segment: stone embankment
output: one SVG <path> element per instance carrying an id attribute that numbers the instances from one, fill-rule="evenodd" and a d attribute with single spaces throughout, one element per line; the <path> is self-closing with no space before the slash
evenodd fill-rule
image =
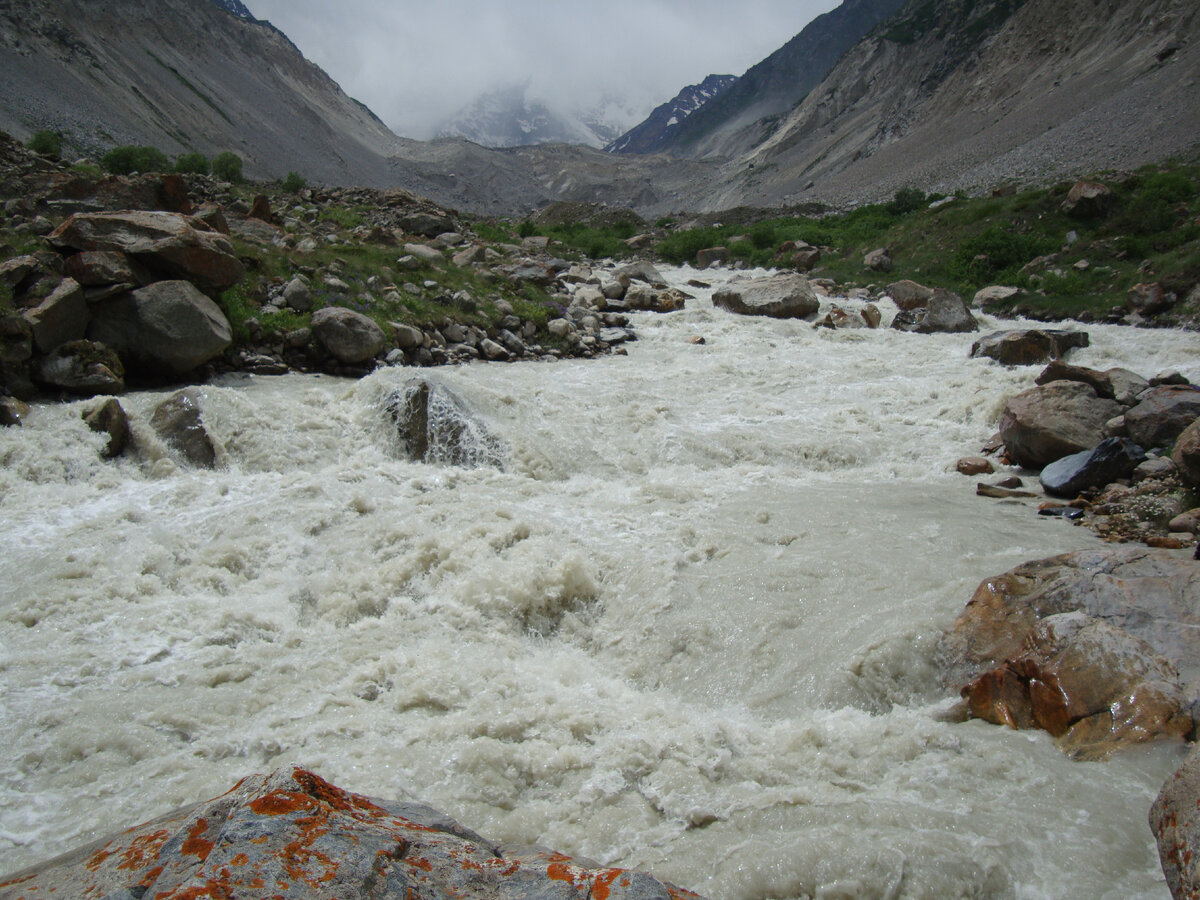
<path id="1" fill-rule="evenodd" d="M 452 896 L 494 900 L 700 900 L 699 896 L 642 872 L 606 867 L 539 847 L 507 847 L 489 841 L 440 812 L 421 804 L 373 799 L 347 792 L 298 767 L 285 767 L 268 776 L 251 774 L 222 796 L 171 813 L 0 880 L 0 897 L 16 900 L 58 897 L 210 897 L 273 898 L 356 897 L 386 900 L 441 900 Z"/>

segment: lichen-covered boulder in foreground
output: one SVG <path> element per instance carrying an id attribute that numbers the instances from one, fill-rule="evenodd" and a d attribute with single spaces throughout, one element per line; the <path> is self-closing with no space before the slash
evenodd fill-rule
<path id="1" fill-rule="evenodd" d="M 1157 843 L 1162 869 L 1173 898 L 1177 900 L 1200 897 L 1200 748 L 1192 751 L 1181 767 L 1165 782 L 1149 813 L 1149 824 Z"/>
<path id="2" fill-rule="evenodd" d="M 964 695 L 974 716 L 1020 728 L 1041 727 L 1055 735 L 1064 751 L 1083 758 L 1099 758 L 1124 745 L 1164 737 L 1185 737 L 1194 728 L 1187 699 L 1200 683 L 1200 588 L 1191 554 L 1131 546 L 1075 552 L 1028 563 L 983 581 L 944 639 L 946 683 Z"/>
<path id="3" fill-rule="evenodd" d="M 249 775 L 223 796 L 175 812 L 0 880 L 0 895 L 28 897 L 223 897 L 310 900 L 314 898 L 375 898 L 379 900 L 441 900 L 458 897 L 480 900 L 699 900 L 698 895 L 658 880 L 646 873 L 579 863 L 562 854 L 538 850 L 510 854 L 432 808 L 419 804 L 371 799 L 339 789 L 307 770 L 289 766 L 268 775 Z"/>

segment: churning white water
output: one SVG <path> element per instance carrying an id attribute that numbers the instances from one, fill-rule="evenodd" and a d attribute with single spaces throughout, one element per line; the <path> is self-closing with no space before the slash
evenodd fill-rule
<path id="1" fill-rule="evenodd" d="M 542 844 L 609 864 L 643 868 L 714 898 L 1167 897 L 1145 814 L 1182 749 L 1168 744 L 1133 751 L 1101 764 L 1068 761 L 1045 735 L 952 721 L 954 701 L 938 683 L 937 640 L 982 579 L 1026 560 L 1097 544 L 1088 531 L 1035 516 L 1033 505 L 982 500 L 952 465 L 991 435 L 1004 398 L 1031 385 L 1035 372 L 967 358 L 972 336 L 815 330 L 805 322 L 746 319 L 713 309 L 702 289 L 682 313 L 638 315 L 628 358 L 378 372 L 359 383 L 319 377 L 235 378 L 203 388 L 205 419 L 220 448 L 217 471 L 189 470 L 156 440 L 146 423 L 162 393 L 122 398 L 138 425 L 139 455 L 107 463 L 79 413 L 88 403 L 37 406 L 25 427 L 0 431 L 0 537 L 5 574 L 0 585 L 0 871 L 10 871 L 182 804 L 220 794 L 244 775 L 295 761 L 360 794 L 424 799 L 495 840 Z M 393 392 L 418 374 L 444 384 L 464 399 L 504 446 L 504 468 L 463 469 L 406 462 L 384 408 Z M 1170 366 L 1200 378 L 1200 334 L 1089 326 L 1093 344 L 1072 361 L 1151 374 Z"/>

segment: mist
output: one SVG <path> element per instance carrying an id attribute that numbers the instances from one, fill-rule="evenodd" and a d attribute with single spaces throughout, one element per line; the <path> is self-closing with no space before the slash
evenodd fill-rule
<path id="1" fill-rule="evenodd" d="M 397 135 L 428 140 L 441 124 L 482 93 L 527 82 L 530 94 L 557 108 L 593 106 L 608 96 L 644 115 L 684 87 L 714 73 L 739 75 L 788 41 L 816 16 L 837 6 L 833 0 L 747 0 L 736 7 L 714 0 L 617 0 L 601 3 L 584 0 L 508 0 L 502 4 L 468 0 L 445 0 L 423 4 L 377 0 L 346 0 L 336 5 L 317 0 L 248 0 L 247 6 L 257 18 L 270 20 L 350 95 L 369 106 Z"/>

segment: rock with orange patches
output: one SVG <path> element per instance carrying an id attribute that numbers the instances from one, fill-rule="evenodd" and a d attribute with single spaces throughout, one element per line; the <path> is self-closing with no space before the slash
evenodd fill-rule
<path id="1" fill-rule="evenodd" d="M 0 880 L 0 897 L 202 897 L 266 898 L 362 897 L 422 900 L 450 897 L 516 900 L 696 900 L 698 895 L 661 882 L 648 874 L 585 864 L 560 854 L 536 851 L 505 854 L 495 845 L 426 805 L 375 800 L 343 791 L 304 769 L 289 767 L 268 776 L 251 775 L 221 797 L 177 811 L 116 836 Z"/>
<path id="2" fill-rule="evenodd" d="M 1164 784 L 1149 813 L 1149 824 L 1158 846 L 1161 865 L 1173 898 L 1200 898 L 1200 750 L 1193 750 L 1182 765 Z"/>

